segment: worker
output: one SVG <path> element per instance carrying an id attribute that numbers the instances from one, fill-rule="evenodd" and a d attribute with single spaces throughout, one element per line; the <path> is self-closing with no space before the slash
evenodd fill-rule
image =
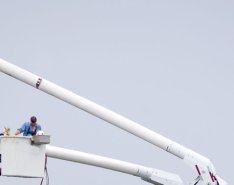
<path id="1" fill-rule="evenodd" d="M 15 131 L 15 136 L 19 135 L 19 134 L 23 133 L 23 136 L 32 136 L 36 135 L 38 131 L 41 131 L 41 127 L 37 122 L 37 118 L 34 116 L 33 115 L 30 119 L 30 122 L 26 122 L 20 127 L 22 128 L 17 129 L 16 133 Z"/>

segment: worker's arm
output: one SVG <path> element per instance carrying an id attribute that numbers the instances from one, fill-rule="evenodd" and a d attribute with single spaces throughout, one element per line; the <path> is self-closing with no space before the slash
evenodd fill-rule
<path id="1" fill-rule="evenodd" d="M 15 136 L 19 135 L 21 133 L 19 129 L 17 129 L 15 133 Z"/>
<path id="2" fill-rule="evenodd" d="M 21 127 L 16 130 L 15 135 L 16 136 L 20 134 L 26 130 L 27 128 L 27 123 L 24 123 Z"/>

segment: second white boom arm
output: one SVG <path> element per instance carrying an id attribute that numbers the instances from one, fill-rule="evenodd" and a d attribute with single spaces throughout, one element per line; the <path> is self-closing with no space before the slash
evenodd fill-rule
<path id="1" fill-rule="evenodd" d="M 28 84 L 55 97 L 62 100 L 83 110 L 118 127 L 141 138 L 166 151 L 180 158 L 187 164 L 196 172 L 198 176 L 200 181 L 205 185 L 223 185 L 227 184 L 221 178 L 217 176 L 215 169 L 211 161 L 207 158 L 177 143 L 147 128 L 114 112 L 95 103 L 80 96 L 57 85 L 41 77 L 36 75 L 5 61 L 0 58 L 0 71 Z"/>
<path id="2" fill-rule="evenodd" d="M 120 172 L 127 174 L 133 175 L 139 177 L 143 180 L 153 184 L 156 185 L 183 185 L 181 178 L 177 175 L 159 170 L 131 163 L 118 160 L 101 156 L 96 155 L 68 149 L 47 145 L 46 148 L 46 154 L 48 157 L 60 159 L 79 163 L 95 166 Z"/>

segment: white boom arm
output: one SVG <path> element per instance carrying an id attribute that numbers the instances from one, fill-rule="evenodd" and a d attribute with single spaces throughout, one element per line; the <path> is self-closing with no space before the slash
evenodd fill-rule
<path id="1" fill-rule="evenodd" d="M 48 157 L 60 159 L 79 163 L 95 166 L 112 170 L 132 175 L 139 177 L 143 180 L 151 183 L 157 185 L 183 185 L 181 178 L 177 175 L 159 170 L 138 165 L 131 163 L 118 160 L 87 153 L 76 151 L 58 147 L 47 145 L 46 148 L 46 154 Z"/>
<path id="2" fill-rule="evenodd" d="M 27 71 L 12 64 L 0 59 L 0 71 L 28 84 L 53 96 L 79 108 L 91 114 L 112 124 L 147 141 L 164 150 L 180 158 L 193 169 L 197 172 L 200 181 L 205 185 L 223 185 L 228 184 L 217 176 L 215 169 L 211 161 L 207 158 L 177 143 L 139 124 L 120 115 L 97 104 L 80 96 L 57 85 L 49 81 Z"/>

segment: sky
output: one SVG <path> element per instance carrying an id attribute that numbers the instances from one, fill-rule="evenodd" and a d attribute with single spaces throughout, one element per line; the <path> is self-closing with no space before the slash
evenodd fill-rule
<path id="1" fill-rule="evenodd" d="M 234 151 L 232 145 L 233 137 L 234 87 L 234 1 L 219 1 L 215 0 L 197 1 L 118 0 L 118 1 L 95 0 L 85 1 L 76 0 L 64 1 L 0 0 L 0 58 L 12 63 L 59 85 L 122 115 L 211 159 L 219 175 L 231 184 Z M 42 125 L 44 133 L 51 136 L 51 145 L 118 159 L 178 174 L 183 180 L 185 185 L 196 178 L 196 174 L 180 159 L 110 124 L 8 76 L 0 72 L 0 132 L 6 126 L 11 128 L 12 134 L 33 115 L 37 116 L 38 122 Z M 137 177 L 96 167 L 49 158 L 48 163 L 48 169 L 51 185 L 65 184 L 70 185 L 78 184 L 87 185 L 128 184 L 140 185 L 149 184 Z M 9 185 L 22 184 L 27 185 L 40 184 L 40 179 L 33 179 L 0 177 L 0 184 Z"/>

